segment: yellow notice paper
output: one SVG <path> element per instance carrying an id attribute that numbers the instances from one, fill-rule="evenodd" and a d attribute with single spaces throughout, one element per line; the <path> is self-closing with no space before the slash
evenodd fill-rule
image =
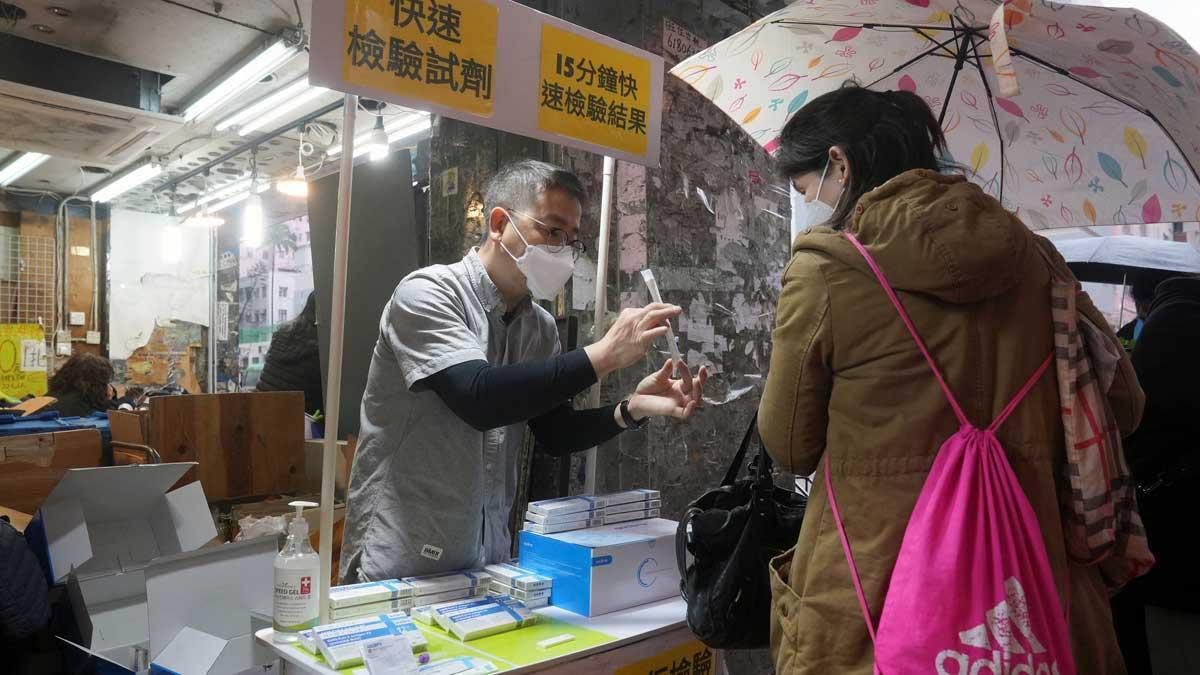
<path id="1" fill-rule="evenodd" d="M 714 651 L 698 641 L 693 640 L 662 652 L 654 656 L 619 668 L 615 671 L 615 675 L 651 675 L 683 673 L 690 675 L 711 675 L 714 671 Z"/>
<path id="2" fill-rule="evenodd" d="M 482 116 L 491 116 L 493 111 L 498 15 L 497 7 L 481 0 L 346 0 L 341 72 L 345 82 L 431 102 Z"/>
<path id="3" fill-rule="evenodd" d="M 538 123 L 541 130 L 562 135 L 633 154 L 645 154 L 647 145 L 648 117 L 651 106 L 651 61 L 546 23 L 542 28 L 541 42 Z"/>
<path id="4" fill-rule="evenodd" d="M 0 396 L 10 400 L 20 400 L 28 395 L 39 396 L 46 394 L 48 385 L 47 372 L 48 352 L 43 328 L 36 324 L 2 324 L 0 328 Z"/>

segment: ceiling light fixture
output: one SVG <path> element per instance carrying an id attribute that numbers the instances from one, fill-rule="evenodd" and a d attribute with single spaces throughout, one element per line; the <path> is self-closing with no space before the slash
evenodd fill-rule
<path id="1" fill-rule="evenodd" d="M 261 246 L 263 241 L 264 233 L 264 210 L 262 198 L 258 193 L 248 195 L 243 211 L 241 243 L 253 248 Z"/>
<path id="2" fill-rule="evenodd" d="M 308 191 L 308 185 L 303 166 L 302 164 L 297 166 L 295 173 L 291 178 L 278 181 L 275 188 L 281 193 L 288 196 L 302 198 L 307 197 Z"/>
<path id="3" fill-rule="evenodd" d="M 131 169 L 110 179 L 91 191 L 90 197 L 91 201 L 99 203 L 106 203 L 132 189 L 160 175 L 163 171 L 162 165 L 151 159 L 145 161 Z"/>
<path id="4" fill-rule="evenodd" d="M 233 182 L 217 189 L 203 191 L 199 197 L 179 208 L 179 214 L 186 214 L 200 207 L 222 199 L 235 193 L 248 190 L 250 185 L 250 174 L 247 172 Z"/>
<path id="5" fill-rule="evenodd" d="M 71 10 L 60 6 L 51 6 L 46 9 L 51 13 L 62 18 L 69 18 L 73 14 Z"/>
<path id="6" fill-rule="evenodd" d="M 207 207 L 206 210 L 209 214 L 215 214 L 244 201 L 251 195 L 251 191 L 247 189 L 232 195 Z M 261 184 L 254 187 L 254 193 L 263 193 L 272 187 L 268 184 Z"/>
<path id="7" fill-rule="evenodd" d="M 273 107 L 269 112 L 247 123 L 239 129 L 240 136 L 246 136 L 264 127 L 272 122 L 305 105 L 330 91 L 320 87 L 311 87 L 295 96 Z"/>
<path id="8" fill-rule="evenodd" d="M 370 161 L 377 162 L 387 159 L 389 148 L 388 134 L 384 127 L 382 114 L 378 114 L 373 129 L 370 134 L 366 145 L 366 149 L 369 154 Z"/>
<path id="9" fill-rule="evenodd" d="M 264 127 L 271 122 L 329 92 L 329 90 L 321 87 L 313 87 L 308 84 L 307 74 L 254 103 L 219 121 L 215 128 L 218 132 L 237 127 L 240 135 L 245 136 Z"/>
<path id="10" fill-rule="evenodd" d="M 0 187 L 6 187 L 45 162 L 50 156 L 42 153 L 26 152 L 21 154 L 0 169 Z"/>
<path id="11" fill-rule="evenodd" d="M 385 124 L 389 144 L 394 143 L 409 137 L 418 132 L 430 129 L 431 125 L 430 117 L 425 113 L 414 112 L 413 114 L 402 116 Z M 358 157 L 369 151 L 369 141 L 375 130 L 361 134 L 355 137 L 355 144 L 354 157 Z M 336 158 L 341 152 L 341 144 L 337 143 L 327 149 L 326 153 L 329 158 Z"/>
<path id="12" fill-rule="evenodd" d="M 43 24 L 32 24 L 30 27 L 34 30 L 41 33 L 46 34 L 53 34 L 55 31 L 55 29 L 47 25 Z"/>
<path id="13" fill-rule="evenodd" d="M 270 74 L 300 52 L 301 42 L 285 36 L 278 38 L 272 43 L 207 90 L 186 107 L 183 114 L 185 121 L 195 121 L 209 114 Z"/>

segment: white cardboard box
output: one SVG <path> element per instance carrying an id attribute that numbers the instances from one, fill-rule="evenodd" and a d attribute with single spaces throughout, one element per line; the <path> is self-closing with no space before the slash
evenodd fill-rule
<path id="1" fill-rule="evenodd" d="M 526 531 L 520 532 L 520 555 L 519 566 L 554 579 L 550 604 L 584 616 L 595 616 L 675 596 L 679 593 L 679 575 L 675 551 L 676 522 L 657 518 L 562 533 L 542 535 Z"/>
<path id="2" fill-rule="evenodd" d="M 216 531 L 199 481 L 167 493 L 195 462 L 166 464 L 68 469 L 42 505 L 26 536 L 43 559 L 55 583 L 66 580 L 82 638 L 81 648 L 129 670 L 133 670 L 136 650 L 149 650 L 149 623 L 147 612 L 145 567 L 161 556 L 195 550 L 215 537 Z"/>

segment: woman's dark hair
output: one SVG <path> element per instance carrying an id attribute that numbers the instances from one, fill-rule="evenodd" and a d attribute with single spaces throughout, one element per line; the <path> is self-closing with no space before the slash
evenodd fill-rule
<path id="1" fill-rule="evenodd" d="M 844 195 L 838 205 L 831 222 L 834 227 L 843 227 L 860 197 L 899 174 L 912 169 L 941 170 L 939 156 L 945 153 L 946 142 L 942 131 L 928 104 L 916 94 L 906 91 L 872 91 L 849 81 L 840 89 L 821 95 L 802 107 L 786 124 L 781 135 L 781 146 L 776 158 L 779 174 L 787 180 L 809 171 L 822 171 L 829 159 L 829 149 L 835 145 L 846 155 L 850 169 Z"/>
<path id="2" fill-rule="evenodd" d="M 114 370 L 109 360 L 93 354 L 81 353 L 73 356 L 61 366 L 49 381 L 49 395 L 58 397 L 73 392 L 78 394 L 84 402 L 95 410 L 105 410 L 108 399 L 108 387 L 114 376 Z"/>

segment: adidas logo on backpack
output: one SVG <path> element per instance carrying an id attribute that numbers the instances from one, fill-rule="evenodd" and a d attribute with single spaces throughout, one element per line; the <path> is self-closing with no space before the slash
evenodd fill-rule
<path id="1" fill-rule="evenodd" d="M 991 658 L 983 657 L 972 660 L 969 654 L 951 649 L 944 650 L 938 654 L 935 663 L 936 675 L 1059 675 L 1057 661 L 1047 658 L 1046 649 L 1036 637 L 1029 622 L 1029 611 L 1023 588 L 1015 577 L 1010 577 L 1005 583 L 1006 599 L 985 613 L 985 622 L 958 634 L 963 646 L 989 650 Z M 1024 638 L 1025 646 L 1021 644 L 1019 637 Z"/>

